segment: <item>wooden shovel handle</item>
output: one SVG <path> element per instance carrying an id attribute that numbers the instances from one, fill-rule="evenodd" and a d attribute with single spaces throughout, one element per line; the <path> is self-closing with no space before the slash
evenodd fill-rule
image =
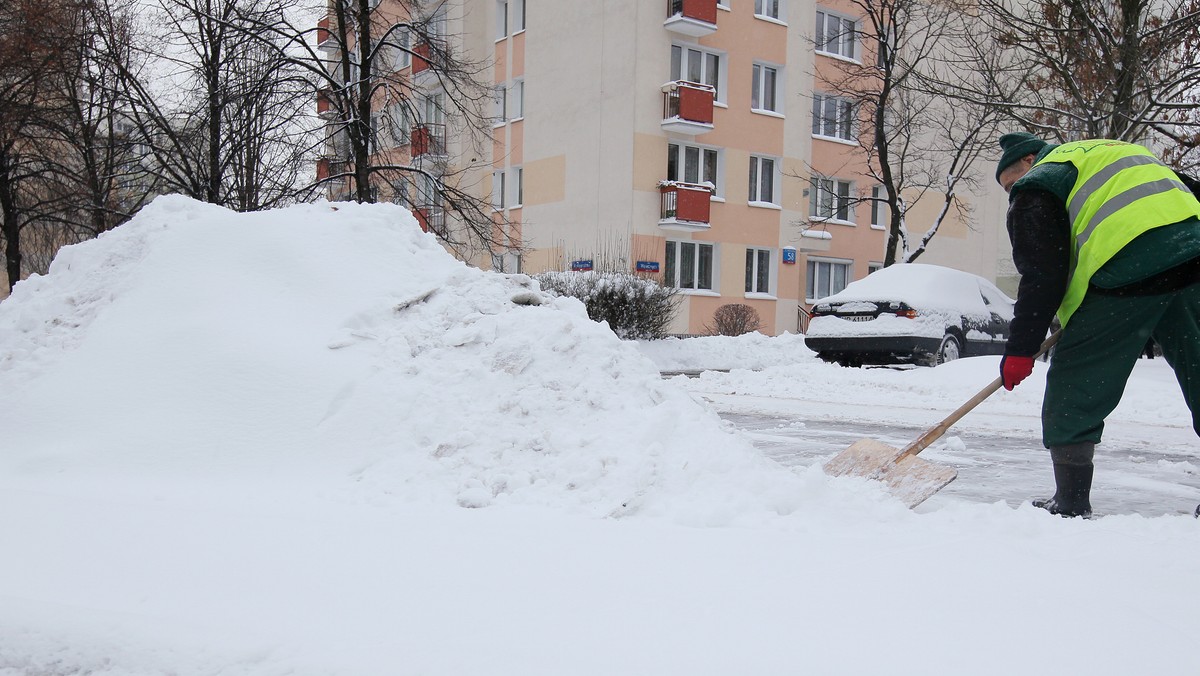
<path id="1" fill-rule="evenodd" d="M 941 437 L 950 427 L 992 394 L 1003 386 L 1003 377 L 998 377 L 957 409 L 903 449 L 897 460 L 907 456 L 913 456 L 918 454 Z M 1062 333 L 1061 327 L 1048 337 L 1033 357 L 1034 361 L 1047 353 L 1051 347 L 1056 344 Z"/>

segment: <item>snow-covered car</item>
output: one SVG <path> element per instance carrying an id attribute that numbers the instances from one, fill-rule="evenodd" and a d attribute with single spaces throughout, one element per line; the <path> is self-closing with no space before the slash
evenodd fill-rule
<path id="1" fill-rule="evenodd" d="M 909 363 L 935 365 L 961 357 L 1003 353 L 1010 331 L 1014 301 L 987 280 L 973 274 L 940 266 L 921 264 L 897 264 L 875 271 L 863 279 L 849 284 L 841 292 L 815 301 L 804 343 L 823 360 L 849 366 L 868 364 Z"/>

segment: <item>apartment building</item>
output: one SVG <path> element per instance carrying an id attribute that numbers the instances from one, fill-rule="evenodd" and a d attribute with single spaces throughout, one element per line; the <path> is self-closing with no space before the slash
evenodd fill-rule
<path id="1" fill-rule="evenodd" d="M 483 267 L 531 274 L 547 270 L 625 269 L 651 275 L 679 288 L 684 302 L 671 330 L 682 335 L 704 333 L 717 307 L 739 302 L 756 308 L 769 335 L 803 330 L 805 307 L 883 265 L 886 213 L 861 197 L 872 193 L 865 157 L 855 138 L 861 129 L 852 107 L 835 92 L 821 91 L 822 73 L 874 57 L 872 45 L 858 38 L 859 20 L 851 3 L 834 0 L 623 0 L 552 2 L 548 0 L 450 0 L 436 4 L 467 57 L 486 62 L 495 97 L 490 157 L 483 161 L 447 150 L 452 166 L 470 166 L 499 223 L 513 228 L 513 246 L 471 261 Z M 953 266 L 1005 283 L 1012 267 L 1003 228 L 1003 193 L 987 190 L 971 220 L 951 217 L 920 261 Z M 910 222 L 934 215 L 916 212 Z M 417 216 L 427 218 L 435 200 Z"/>

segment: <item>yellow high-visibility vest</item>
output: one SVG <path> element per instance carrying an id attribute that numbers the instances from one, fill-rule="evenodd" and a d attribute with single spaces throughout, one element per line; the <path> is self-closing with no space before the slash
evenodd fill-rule
<path id="1" fill-rule="evenodd" d="M 1071 221 L 1072 247 L 1071 275 L 1066 293 L 1057 313 L 1063 327 L 1082 302 L 1093 274 L 1136 237 L 1155 228 L 1180 222 L 1192 217 L 1200 217 L 1200 203 L 1174 172 L 1143 146 L 1113 140 L 1088 140 L 1062 144 L 1033 165 L 1070 162 L 1078 170 L 1078 176 L 1065 204 Z"/>

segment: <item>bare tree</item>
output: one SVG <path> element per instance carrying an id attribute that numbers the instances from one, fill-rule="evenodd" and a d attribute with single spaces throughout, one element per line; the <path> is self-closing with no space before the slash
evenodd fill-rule
<path id="1" fill-rule="evenodd" d="M 870 50 L 859 62 L 838 63 L 838 68 L 818 71 L 818 84 L 824 91 L 814 103 L 814 132 L 854 139 L 867 157 L 872 187 L 859 196 L 835 195 L 828 184 L 814 179 L 812 195 L 814 200 L 866 202 L 887 216 L 888 237 L 884 265 L 915 261 L 925 250 L 949 215 L 970 216 L 961 192 L 977 183 L 976 161 L 993 147 L 999 113 L 972 101 L 945 97 L 931 82 L 938 82 L 937 74 L 950 70 L 951 42 L 959 40 L 972 18 L 953 2 L 929 2 L 925 0 L 851 0 L 861 20 L 854 23 L 832 15 L 818 25 L 814 40 L 817 50 L 838 53 L 855 44 Z M 909 216 L 918 203 L 929 199 L 940 204 L 935 217 L 915 232 Z M 971 78 L 970 72 L 956 72 L 955 78 Z"/>
<path id="2" fill-rule="evenodd" d="M 448 32 L 448 3 L 443 0 L 346 0 L 330 3 L 328 12 L 315 28 L 286 19 L 257 27 L 256 31 L 287 38 L 279 56 L 305 69 L 320 113 L 326 118 L 326 143 L 312 192 L 328 192 L 361 202 L 392 201 L 412 207 L 427 228 L 464 256 L 478 246 L 493 250 L 520 249 L 520 242 L 509 241 L 513 227 L 481 197 L 478 171 L 468 163 L 454 168 L 450 163 L 451 145 L 457 143 L 456 156 L 483 156 L 490 151 L 492 118 L 486 112 L 493 103 L 493 88 L 482 80 L 487 64 L 466 59 L 458 37 Z"/>
<path id="3" fill-rule="evenodd" d="M 9 0 L 0 4 L 0 238 L 4 245 L 6 278 L 10 289 L 22 278 L 25 253 L 22 238 L 56 209 L 56 195 L 51 185 L 52 177 L 45 159 L 53 151 L 45 145 L 38 128 L 46 110 L 57 105 L 51 84 L 55 61 L 73 33 L 74 5 L 66 2 L 41 2 L 34 0 Z"/>
<path id="4" fill-rule="evenodd" d="M 957 94 L 989 105 L 1005 113 L 1015 125 L 1061 142 L 1086 138 L 1108 138 L 1166 146 L 1170 160 L 1191 166 L 1197 162 L 1194 151 L 1200 143 L 1200 119 L 1195 112 L 1200 102 L 1200 64 L 1195 57 L 1200 31 L 1200 0 L 980 0 L 980 16 L 970 57 L 976 69 L 986 75 L 981 88 L 967 88 Z"/>
<path id="5" fill-rule="evenodd" d="M 117 59 L 123 116 L 130 122 L 145 154 L 142 160 L 158 188 L 244 211 L 267 207 L 293 198 L 305 156 L 302 150 L 306 132 L 300 103 L 308 100 L 308 91 L 293 64 L 280 59 L 270 44 L 277 36 L 253 34 L 255 27 L 279 20 L 287 4 L 281 0 L 155 0 L 150 6 L 142 33 L 133 42 L 140 46 L 129 58 Z M 114 55 L 127 47 L 119 31 L 104 32 L 105 46 Z M 98 0 L 111 16 L 116 3 L 130 0 Z"/>

